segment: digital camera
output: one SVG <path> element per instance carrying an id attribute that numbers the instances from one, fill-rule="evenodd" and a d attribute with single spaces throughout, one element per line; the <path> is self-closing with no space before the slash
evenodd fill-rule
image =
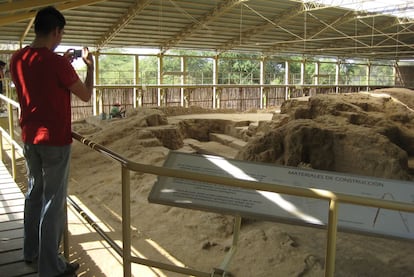
<path id="1" fill-rule="evenodd" d="M 77 49 L 73 50 L 73 54 L 75 58 L 83 57 L 82 56 L 82 50 L 81 49 L 79 50 L 75 50 Z"/>

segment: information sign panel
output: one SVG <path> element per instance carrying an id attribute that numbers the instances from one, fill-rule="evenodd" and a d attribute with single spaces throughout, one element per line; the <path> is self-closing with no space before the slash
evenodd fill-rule
<path id="1" fill-rule="evenodd" d="M 275 221 L 287 222 L 324 227 L 328 221 L 328 201 L 269 192 L 246 189 L 176 178 L 160 176 L 154 186 L 149 196 L 150 202 L 182 207 L 211 211 Z M 414 204 L 414 183 L 410 182 L 344 174 L 334 172 L 279 166 L 271 164 L 242 161 L 207 155 L 198 155 L 176 152 L 170 152 L 164 164 L 165 167 L 218 176 L 230 177 L 243 180 L 259 181 L 267 183 L 309 188 L 328 190 L 334 193 L 340 193 Z M 403 212 L 341 203 L 338 210 L 338 229 L 344 230 L 410 239 L 414 239 L 414 213 Z"/>

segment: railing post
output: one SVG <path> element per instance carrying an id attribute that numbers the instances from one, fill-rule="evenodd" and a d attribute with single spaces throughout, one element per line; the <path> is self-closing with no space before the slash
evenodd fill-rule
<path id="1" fill-rule="evenodd" d="M 266 108 L 266 101 L 265 90 L 263 86 L 265 82 L 265 59 L 263 56 L 262 59 L 260 61 L 260 86 L 261 84 L 260 91 L 260 99 L 259 108 L 262 109 Z"/>
<path id="2" fill-rule="evenodd" d="M 264 88 L 262 86 L 261 90 L 263 89 L 262 94 L 261 92 L 262 96 L 262 100 L 261 101 L 262 105 L 262 109 L 264 109 L 268 107 L 268 100 L 269 90 L 268 88 Z"/>
<path id="3" fill-rule="evenodd" d="M 339 59 L 336 64 L 335 80 L 335 84 L 336 88 L 335 93 L 339 93 L 340 92 L 339 90 L 339 86 L 340 70 L 341 62 Z"/>
<path id="4" fill-rule="evenodd" d="M 122 165 L 122 230 L 123 252 L 123 277 L 131 277 L 131 233 L 130 220 L 131 222 L 130 213 L 130 170 L 126 166 Z"/>
<path id="5" fill-rule="evenodd" d="M 12 171 L 12 175 L 14 180 L 16 180 L 17 176 L 16 161 L 15 154 L 14 137 L 14 131 L 13 106 L 9 101 L 7 104 L 8 108 L 9 126 L 9 132 L 11 141 L 10 143 L 11 149 L 11 153 Z"/>
<path id="6" fill-rule="evenodd" d="M 68 218 L 68 211 L 67 200 L 65 203 L 65 222 L 63 234 L 63 250 L 64 256 L 68 261 L 70 257 L 69 237 Z"/>
<path id="7" fill-rule="evenodd" d="M 216 108 L 219 109 L 221 108 L 221 98 L 222 88 L 220 88 L 216 90 L 216 97 L 215 101 L 216 105 Z"/>
<path id="8" fill-rule="evenodd" d="M 140 90 L 137 86 L 133 90 L 133 108 L 141 107 L 142 106 L 142 102 Z M 139 85 L 141 81 L 140 79 L 139 72 L 139 55 L 135 55 L 134 58 L 134 68 L 135 74 L 134 83 L 135 85 Z"/>
<path id="9" fill-rule="evenodd" d="M 190 106 L 191 96 L 191 92 L 193 92 L 189 89 L 184 89 L 183 100 L 183 107 L 187 108 Z"/>
<path id="10" fill-rule="evenodd" d="M 289 83 L 290 85 L 289 76 L 290 65 L 288 61 L 285 61 L 285 74 L 284 78 L 285 86 L 285 100 L 287 100 L 291 98 L 290 96 Z"/>
<path id="11" fill-rule="evenodd" d="M 102 98 L 103 90 L 98 90 L 94 87 L 92 99 L 93 107 L 93 115 L 99 115 L 104 112 Z M 99 85 L 100 83 L 100 55 L 99 51 L 94 54 L 95 66 L 96 70 L 94 72 L 94 81 L 95 85 Z"/>
<path id="12" fill-rule="evenodd" d="M 369 61 L 366 68 L 366 82 L 367 86 L 366 90 L 369 91 L 370 91 L 371 80 L 371 76 L 372 66 L 371 62 Z"/>
<path id="13" fill-rule="evenodd" d="M 337 200 L 331 199 L 329 203 L 329 215 L 328 224 L 327 243 L 326 252 L 325 265 L 326 263 L 325 270 L 325 277 L 334 277 L 335 268 L 336 246 L 337 229 L 338 215 L 338 209 Z"/>
<path id="14" fill-rule="evenodd" d="M 0 138 L 0 161 L 3 161 L 3 149 L 4 151 L 3 142 L 3 133 L 1 133 Z"/>
<path id="15" fill-rule="evenodd" d="M 215 109 L 220 107 L 217 107 L 217 101 L 218 97 L 217 94 L 219 93 L 216 85 L 218 84 L 219 63 L 219 57 L 217 56 L 215 56 L 213 60 L 213 77 L 212 81 L 213 85 L 213 97 L 212 108 Z"/>

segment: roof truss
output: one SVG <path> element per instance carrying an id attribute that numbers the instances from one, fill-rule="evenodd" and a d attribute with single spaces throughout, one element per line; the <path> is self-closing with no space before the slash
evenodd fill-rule
<path id="1" fill-rule="evenodd" d="M 122 47 L 157 48 L 162 53 L 176 49 L 188 49 L 214 51 L 218 54 L 230 51 L 257 54 L 265 56 L 289 55 L 322 56 L 349 58 L 398 60 L 414 57 L 414 19 L 396 17 L 376 12 L 356 11 L 348 9 L 323 5 L 320 1 L 308 2 L 285 0 L 129 0 L 112 1 L 80 0 L 53 1 L 49 0 L 9 0 L 0 2 L 0 43 L 15 43 L 26 44 L 31 42 L 34 37 L 32 25 L 35 14 L 39 8 L 53 4 L 64 13 L 68 23 L 64 30 L 66 34 L 62 43 L 69 46 L 86 45 L 97 50 Z M 390 7 L 396 9 L 402 7 Z"/>

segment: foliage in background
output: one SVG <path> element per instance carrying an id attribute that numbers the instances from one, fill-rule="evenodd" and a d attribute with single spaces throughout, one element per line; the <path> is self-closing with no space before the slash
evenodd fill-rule
<path id="1" fill-rule="evenodd" d="M 113 85 L 120 84 L 133 84 L 134 76 L 134 57 L 130 55 L 117 55 L 121 53 L 119 52 L 114 54 L 102 55 L 99 56 L 99 84 L 109 84 Z"/>
<path id="2" fill-rule="evenodd" d="M 183 77 L 186 84 L 213 84 L 213 67 L 214 61 L 213 56 L 203 56 L 203 52 L 191 51 L 179 51 L 163 57 L 163 67 L 162 84 L 181 84 Z M 219 59 L 219 65 L 218 84 L 260 84 L 260 58 L 236 53 L 228 53 Z M 99 83 L 103 85 L 134 84 L 135 80 L 135 55 L 123 55 L 119 52 L 109 54 L 101 55 L 99 61 L 100 72 L 99 77 Z M 334 85 L 336 81 L 336 60 L 320 60 L 319 65 L 319 75 L 315 71 L 315 62 L 309 61 L 305 63 L 303 84 L 314 84 L 317 76 L 319 85 Z M 367 66 L 349 61 L 342 61 L 339 65 L 339 85 L 358 85 L 367 83 Z M 154 55 L 141 55 L 139 59 L 139 84 L 158 85 L 158 57 Z M 279 85 L 285 84 L 286 66 L 285 61 L 266 59 L 264 63 L 265 74 L 263 83 Z M 370 75 L 370 85 L 375 84 L 383 86 L 394 86 L 393 65 L 378 65 L 372 64 Z M 301 66 L 302 58 L 289 58 L 289 84 L 301 84 Z M 183 72 L 181 67 L 181 55 L 186 55 L 186 68 Z"/>

